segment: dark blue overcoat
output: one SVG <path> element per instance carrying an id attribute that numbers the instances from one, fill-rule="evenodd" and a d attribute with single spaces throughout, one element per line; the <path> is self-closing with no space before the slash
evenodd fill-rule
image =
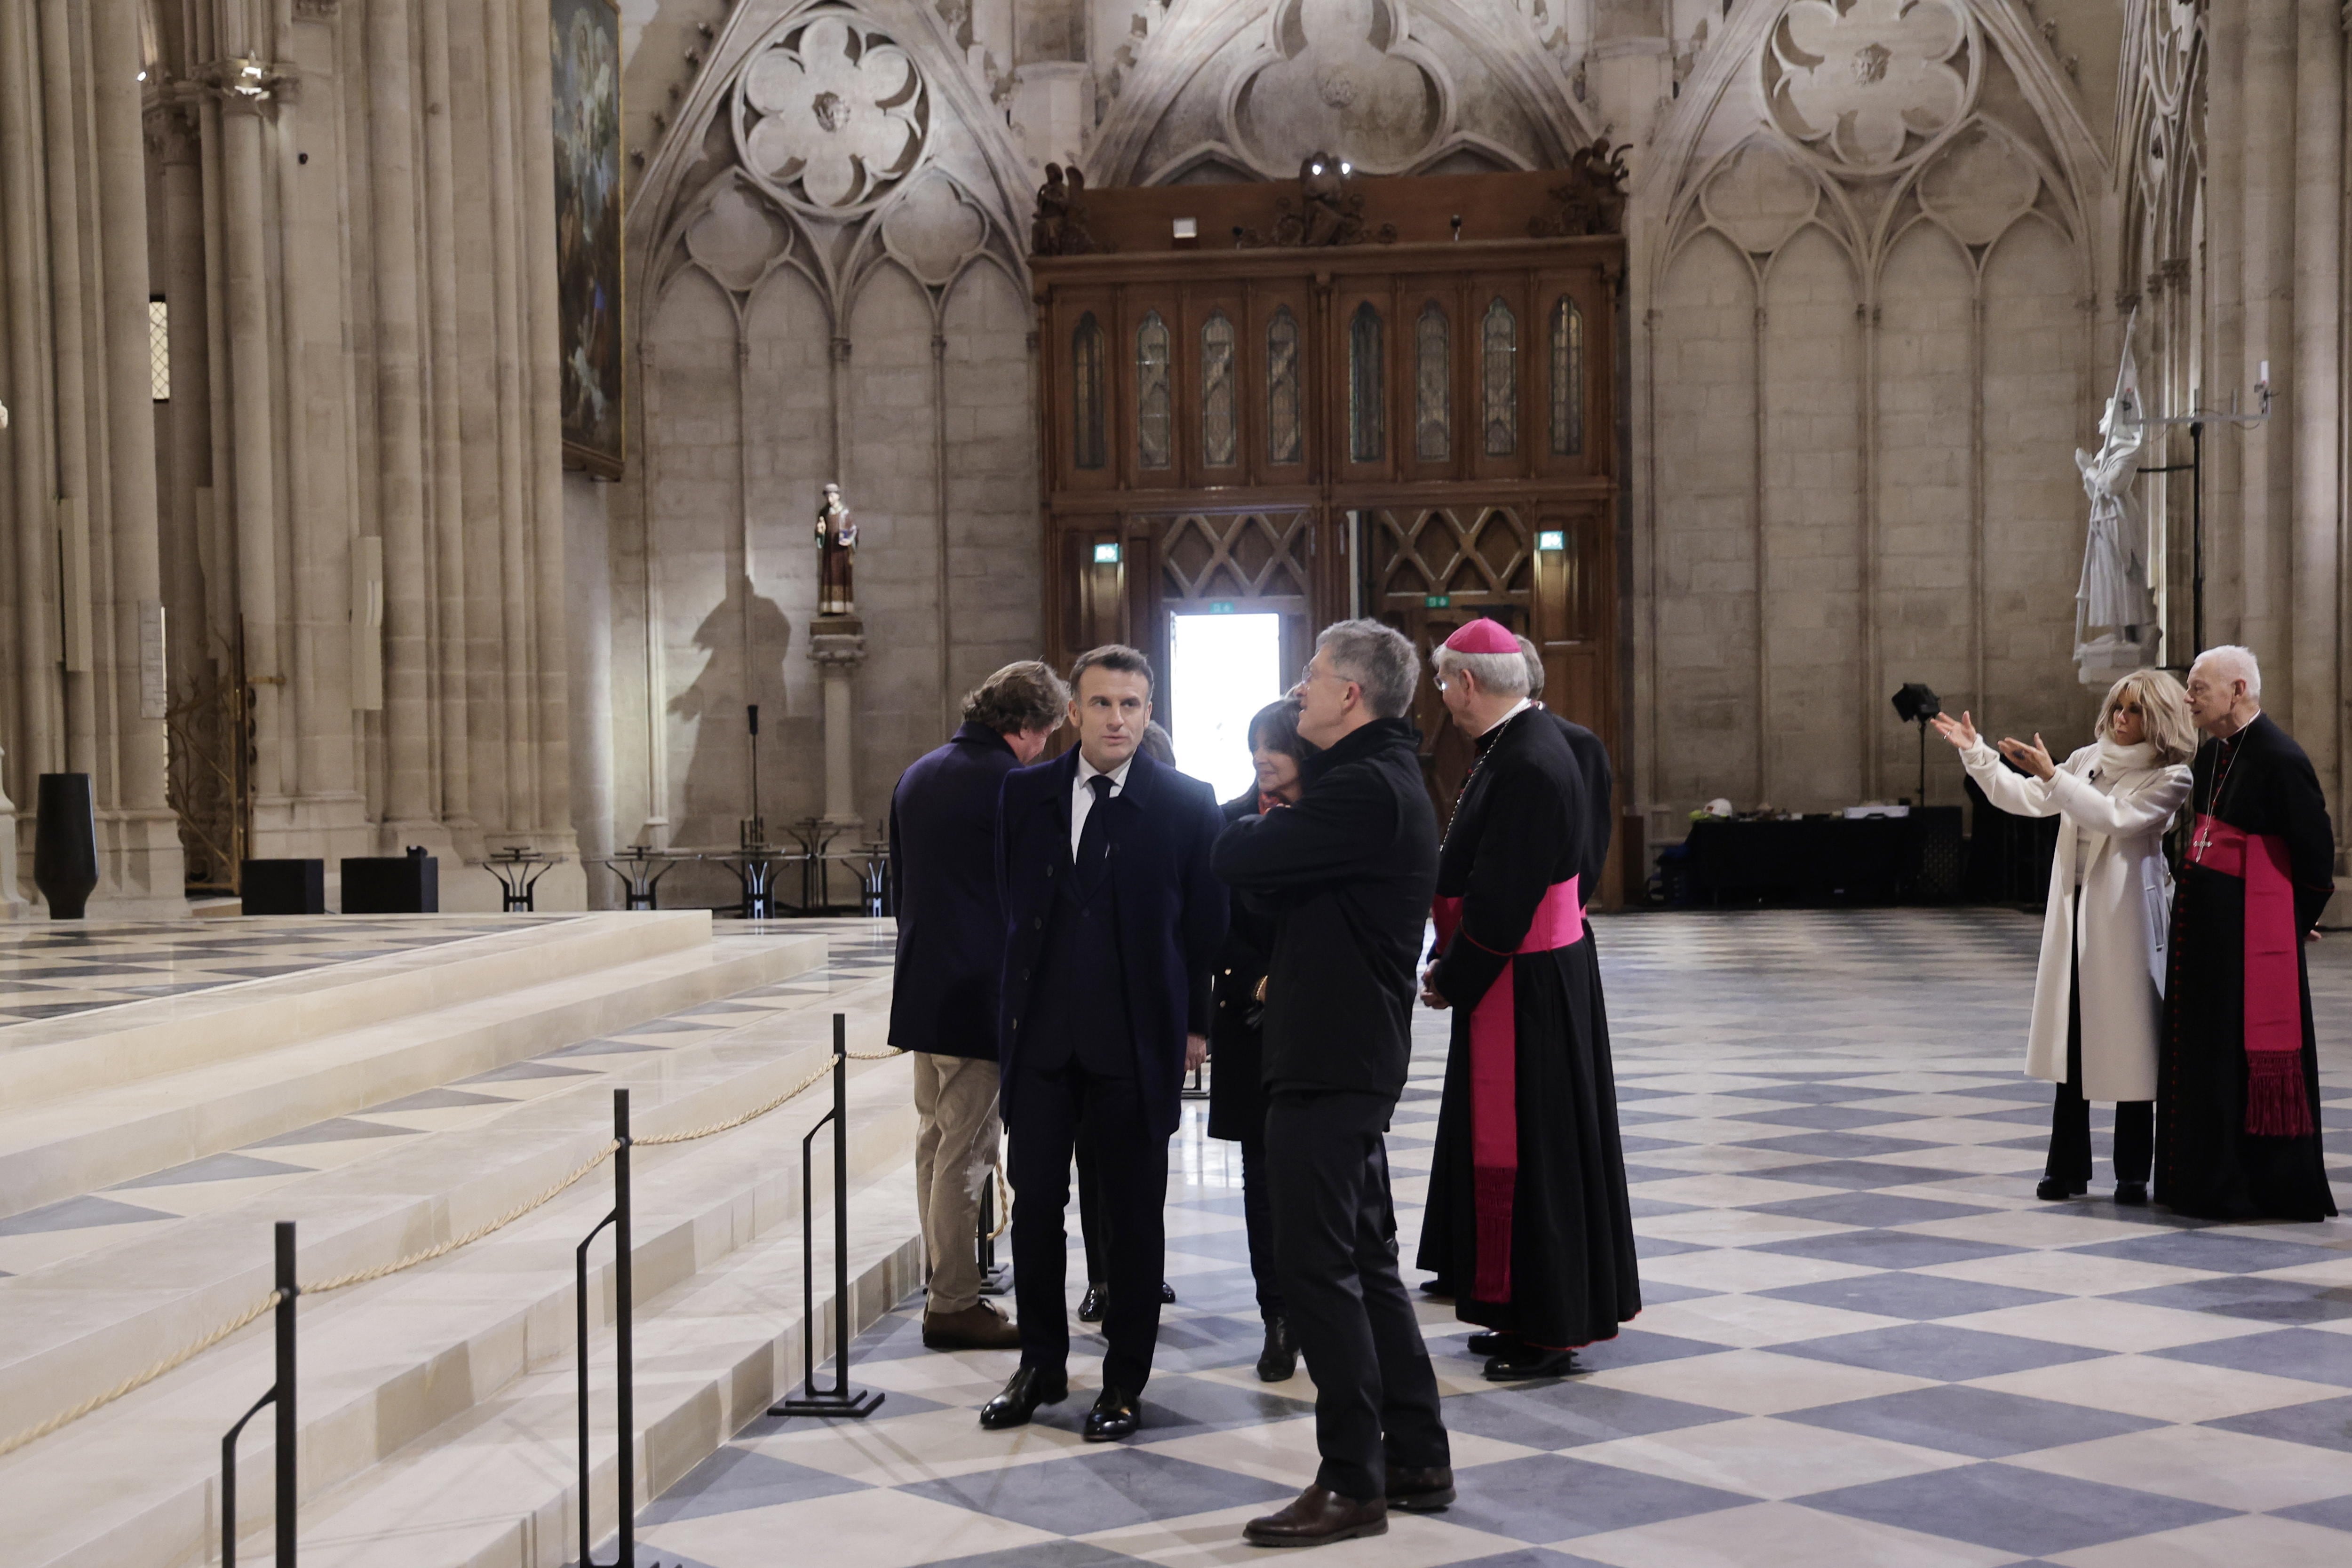
<path id="1" fill-rule="evenodd" d="M 1104 805 L 1123 974 L 1145 1110 L 1154 1132 L 1172 1135 L 1178 1125 L 1186 1035 L 1207 1035 L 1211 1021 L 1210 976 L 1226 930 L 1228 894 L 1210 871 L 1210 853 L 1224 822 L 1210 785 L 1138 753 L 1123 790 Z M 1057 759 L 1005 775 L 998 811 L 997 859 L 1003 897 L 1003 1065 L 1008 1076 L 1018 1068 L 1031 978 L 1037 972 L 1059 885 L 1071 872 L 1070 807 L 1079 760 L 1076 748 Z"/>
<path id="2" fill-rule="evenodd" d="M 978 1059 L 996 1060 L 1004 924 L 993 855 L 997 803 L 1003 781 L 1020 765 L 1005 739 L 985 725 L 967 722 L 947 743 L 919 759 L 903 773 L 891 799 L 890 868 L 898 927 L 889 1044 L 902 1049 Z"/>

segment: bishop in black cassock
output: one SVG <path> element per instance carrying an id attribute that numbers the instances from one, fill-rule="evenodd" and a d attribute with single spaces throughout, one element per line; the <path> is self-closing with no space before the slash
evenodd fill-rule
<path id="1" fill-rule="evenodd" d="M 2304 945 L 2333 892 L 2334 840 L 2321 788 L 2307 755 L 2274 721 L 2258 712 L 2224 738 L 2205 740 L 2194 760 L 2189 837 L 2174 904 L 2168 978 L 2159 1042 L 2154 1197 L 2179 1213 L 2205 1218 L 2319 1220 L 2336 1214 L 2323 1163 L 2314 1024 Z M 2191 704 L 2199 702 L 2201 669 L 2191 676 Z"/>
<path id="2" fill-rule="evenodd" d="M 1522 700 L 1475 738 L 1478 752 L 1440 854 L 1436 915 L 1440 948 L 1426 989 L 1454 1011 L 1453 1037 L 1418 1262 L 1453 1284 L 1458 1316 L 1493 1330 L 1472 1343 L 1490 1352 L 1489 1377 L 1549 1376 L 1570 1369 L 1569 1350 L 1613 1335 L 1641 1305 L 1608 1040 L 1583 914 L 1581 879 L 1595 865 L 1585 773 L 1558 723 Z M 1475 621 L 1446 644 L 1465 654 L 1518 651 L 1507 631 Z M 1475 668 L 1449 674 L 1450 697 L 1476 689 Z"/>

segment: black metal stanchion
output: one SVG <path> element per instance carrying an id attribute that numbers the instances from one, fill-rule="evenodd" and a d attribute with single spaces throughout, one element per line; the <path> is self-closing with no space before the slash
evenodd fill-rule
<path id="1" fill-rule="evenodd" d="M 833 1014 L 833 1108 L 811 1128 L 803 1143 L 803 1226 L 804 1377 L 802 1394 L 771 1407 L 769 1415 L 865 1417 L 884 1402 L 881 1391 L 852 1389 L 848 1381 L 852 1318 L 848 1275 L 845 1014 Z M 813 1142 L 829 1121 L 834 1128 L 835 1284 L 836 1373 L 832 1389 L 820 1390 L 816 1383 L 813 1217 Z"/>
<path id="2" fill-rule="evenodd" d="M 1011 1293 L 1012 1287 L 1009 1268 L 997 1260 L 995 1250 L 995 1185 L 992 1170 L 990 1178 L 984 1183 L 977 1220 L 975 1247 L 981 1294 L 984 1296 L 1002 1296 Z"/>
<path id="3" fill-rule="evenodd" d="M 588 1277 L 587 1256 L 592 1242 L 609 1226 L 614 1230 L 614 1311 L 616 1347 L 617 1502 L 617 1552 L 612 1568 L 635 1568 L 634 1529 L 634 1468 L 633 1285 L 629 1090 L 614 1090 L 614 1207 L 580 1243 L 575 1254 L 575 1297 L 577 1340 L 578 1500 L 580 1561 L 583 1568 L 600 1568 L 593 1563 L 591 1479 Z"/>
<path id="4" fill-rule="evenodd" d="M 266 1405 L 275 1405 L 275 1538 L 277 1568 L 295 1568 L 298 1520 L 297 1469 L 296 1332 L 295 1224 L 279 1221 L 275 1226 L 275 1383 L 228 1430 L 222 1441 L 222 1568 L 235 1568 L 236 1558 L 236 1443 L 246 1425 Z"/>

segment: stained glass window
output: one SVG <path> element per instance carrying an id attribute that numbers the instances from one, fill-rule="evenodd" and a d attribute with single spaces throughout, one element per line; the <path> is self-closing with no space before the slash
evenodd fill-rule
<path id="1" fill-rule="evenodd" d="M 1155 311 L 1146 314 L 1137 334 L 1138 393 L 1138 459 L 1140 468 L 1156 469 L 1171 468 L 1172 451 L 1170 333 L 1161 317 Z"/>
<path id="2" fill-rule="evenodd" d="M 1483 449 L 1488 457 L 1507 457 L 1515 454 L 1517 435 L 1517 316 L 1499 296 L 1491 300 L 1481 323 Z"/>
<path id="3" fill-rule="evenodd" d="M 1235 332 L 1232 322 L 1222 311 L 1213 311 L 1201 328 L 1201 427 L 1203 465 L 1212 468 L 1231 467 L 1236 462 L 1237 426 L 1235 405 Z"/>
<path id="4" fill-rule="evenodd" d="M 1550 448 L 1554 456 L 1577 456 L 1582 452 L 1584 415 L 1583 397 L 1584 352 L 1582 312 L 1573 300 L 1564 295 L 1557 299 L 1551 312 L 1549 414 Z"/>
<path id="5" fill-rule="evenodd" d="M 1276 310 L 1267 328 L 1266 381 L 1267 461 L 1271 464 L 1289 464 L 1300 460 L 1298 325 L 1294 314 L 1285 306 Z"/>
<path id="6" fill-rule="evenodd" d="M 1447 318 L 1434 300 L 1425 305 L 1415 328 L 1415 453 L 1421 461 L 1443 461 L 1450 456 L 1450 331 Z"/>
<path id="7" fill-rule="evenodd" d="M 1370 301 L 1360 304 L 1351 318 L 1349 329 L 1349 373 L 1348 403 L 1350 459 L 1356 462 L 1377 462 L 1384 457 L 1385 444 L 1383 346 L 1383 321 Z"/>
<path id="8" fill-rule="evenodd" d="M 1073 461 L 1077 469 L 1101 469 L 1106 460 L 1105 423 L 1104 345 L 1102 331 L 1093 312 L 1083 314 L 1072 336 L 1072 361 Z"/>

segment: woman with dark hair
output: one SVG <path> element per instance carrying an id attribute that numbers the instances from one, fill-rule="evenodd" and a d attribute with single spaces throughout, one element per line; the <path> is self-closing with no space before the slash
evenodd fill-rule
<path id="1" fill-rule="evenodd" d="M 1264 1166 L 1265 1103 L 1262 1077 L 1263 984 L 1274 936 L 1272 917 L 1234 895 L 1226 942 L 1213 973 L 1210 1136 L 1240 1143 L 1249 1258 L 1266 1338 L 1255 1369 L 1261 1381 L 1282 1382 L 1295 1374 L 1298 1357 L 1277 1281 Z M 1257 775 L 1255 787 L 1222 806 L 1228 824 L 1297 802 L 1302 786 L 1298 763 L 1313 749 L 1297 735 L 1298 701 L 1286 697 L 1263 708 L 1251 721 L 1247 734 Z"/>

